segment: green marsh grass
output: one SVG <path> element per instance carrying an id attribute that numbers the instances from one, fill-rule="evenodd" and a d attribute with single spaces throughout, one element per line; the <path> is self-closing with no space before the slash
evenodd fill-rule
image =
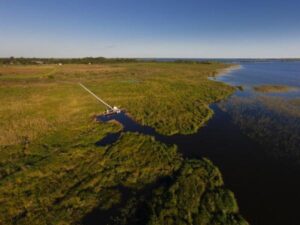
<path id="1" fill-rule="evenodd" d="M 95 122 L 95 116 L 103 112 L 105 108 L 77 84 L 81 82 L 110 104 L 126 109 L 129 115 L 140 123 L 154 127 L 160 133 L 170 135 L 177 133 L 187 134 L 195 132 L 214 114 L 208 104 L 224 98 L 231 94 L 235 89 L 224 84 L 206 79 L 229 66 L 217 63 L 153 63 L 136 62 L 93 65 L 40 65 L 36 66 L 4 65 L 0 66 L 0 99 L 1 103 L 0 114 L 0 224 L 77 224 L 96 207 L 107 209 L 114 207 L 122 199 L 122 194 L 117 187 L 122 186 L 138 190 L 162 177 L 173 177 L 175 172 L 181 168 L 184 161 L 175 146 L 167 146 L 156 141 L 152 137 L 126 132 L 115 145 L 106 147 L 98 147 L 94 144 L 109 133 L 118 132 L 121 128 L 120 124 Z M 207 183 L 201 178 L 195 178 L 196 182 Z M 183 182 L 185 176 L 181 176 L 178 182 Z M 187 192 L 191 187 L 186 187 Z"/>

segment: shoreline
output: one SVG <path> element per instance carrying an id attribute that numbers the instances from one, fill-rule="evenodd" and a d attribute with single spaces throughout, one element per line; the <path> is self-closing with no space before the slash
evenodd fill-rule
<path id="1" fill-rule="evenodd" d="M 214 77 L 222 76 L 227 74 L 236 70 L 242 69 L 243 67 L 242 65 L 238 64 L 233 64 L 228 67 L 223 69 L 218 70 L 217 72 L 218 72 Z"/>

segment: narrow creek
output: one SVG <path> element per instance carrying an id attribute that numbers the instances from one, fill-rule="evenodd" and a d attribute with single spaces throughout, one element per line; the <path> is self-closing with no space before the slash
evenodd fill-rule
<path id="1" fill-rule="evenodd" d="M 110 134 L 95 144 L 99 146 L 104 146 L 113 144 L 118 140 L 122 132 L 137 132 L 141 134 L 154 136 L 156 140 L 169 145 L 177 145 L 178 149 L 185 158 L 201 158 L 206 157 L 212 160 L 215 165 L 219 167 L 223 175 L 226 187 L 232 190 L 236 195 L 242 215 L 252 224 L 259 225 L 274 224 L 297 224 L 300 219 L 298 212 L 298 204 L 300 201 L 300 168 L 291 164 L 287 159 L 275 159 L 268 154 L 267 148 L 261 141 L 250 138 L 244 130 L 235 121 L 236 114 L 232 114 L 229 109 L 236 106 L 231 100 L 237 97 L 246 102 L 250 99 L 256 102 L 259 95 L 252 90 L 253 85 L 269 83 L 277 83 L 283 80 L 283 76 L 291 81 L 284 80 L 287 84 L 291 83 L 299 85 L 300 79 L 300 63 L 292 64 L 292 66 L 280 62 L 274 65 L 270 64 L 261 64 L 251 63 L 244 65 L 242 70 L 235 71 L 225 76 L 216 79 L 220 81 L 235 85 L 242 85 L 245 91 L 238 91 L 230 98 L 220 103 L 215 103 L 210 106 L 214 113 L 213 118 L 195 134 L 187 135 L 181 135 L 165 136 L 158 133 L 152 127 L 140 125 L 124 113 L 116 114 L 108 116 L 98 116 L 98 120 L 104 122 L 115 120 L 123 125 L 123 130 L 118 133 Z M 298 91 L 291 93 L 284 93 L 278 97 L 297 98 L 300 96 Z M 250 114 L 259 115 L 259 111 L 253 107 Z M 244 116 L 242 111 L 240 110 L 239 118 Z M 281 73 L 278 73 L 278 68 L 281 68 Z M 272 114 L 268 115 L 272 120 Z M 263 94 L 267 96 L 270 94 Z"/>

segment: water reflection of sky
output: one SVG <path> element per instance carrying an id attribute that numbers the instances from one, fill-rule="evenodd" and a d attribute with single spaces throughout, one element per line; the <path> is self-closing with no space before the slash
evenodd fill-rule
<path id="1" fill-rule="evenodd" d="M 234 94 L 241 97 L 260 96 L 268 96 L 290 98 L 295 98 L 300 97 L 300 62 L 261 62 L 259 63 L 242 63 L 240 69 L 232 71 L 222 76 L 217 77 L 216 80 L 220 81 L 236 86 L 242 86 L 244 91 L 239 91 Z M 263 93 L 255 92 L 253 89 L 254 86 L 258 86 L 261 85 L 284 85 L 298 88 L 297 90 L 293 90 L 281 93 Z"/>
<path id="2" fill-rule="evenodd" d="M 215 79 L 235 86 L 242 86 L 243 89 L 237 91 L 228 99 L 218 105 L 229 114 L 247 135 L 254 137 L 256 142 L 265 143 L 273 150 L 276 146 L 280 146 L 280 154 L 285 155 L 281 152 L 287 152 L 291 151 L 294 155 L 298 155 L 294 145 L 299 145 L 300 129 L 300 106 L 298 100 L 300 100 L 300 62 L 263 62 L 257 63 L 254 62 L 250 63 L 242 63 L 241 68 L 230 72 Z M 295 88 L 285 92 L 263 92 L 255 91 L 254 87 L 262 85 L 281 85 L 294 87 Z M 277 137 L 277 139 L 270 142 L 265 137 Z M 295 143 L 290 145 L 291 142 Z M 286 136 L 283 134 L 289 134 Z"/>

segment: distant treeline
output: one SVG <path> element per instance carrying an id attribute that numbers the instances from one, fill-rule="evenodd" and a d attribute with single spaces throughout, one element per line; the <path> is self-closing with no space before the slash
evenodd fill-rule
<path id="1" fill-rule="evenodd" d="M 95 57 L 75 58 L 22 58 L 24 57 L 17 58 L 11 57 L 9 58 L 0 58 L 0 64 L 17 64 L 24 65 L 45 64 L 91 64 L 112 63 L 121 63 L 134 62 L 138 61 L 136 59 L 122 58 L 113 58 Z"/>
<path id="2" fill-rule="evenodd" d="M 300 58 L 295 58 L 271 59 L 249 59 L 245 58 L 237 59 L 239 58 L 231 59 L 227 58 L 227 59 L 218 58 L 212 59 L 198 58 L 193 59 L 165 58 L 142 58 L 138 59 L 132 58 L 114 58 L 96 57 L 74 58 L 25 58 L 21 57 L 17 58 L 13 57 L 7 58 L 0 58 L 0 65 L 3 64 L 29 65 L 46 64 L 92 64 L 113 63 L 117 63 L 140 62 L 170 62 L 190 64 L 209 64 L 218 62 L 221 63 L 231 63 L 254 62 L 259 62 L 294 61 L 300 61 Z"/>
<path id="3" fill-rule="evenodd" d="M 112 58 L 96 57 L 74 58 L 25 58 L 21 57 L 17 58 L 13 57 L 8 57 L 10 58 L 0 58 L 0 65 L 10 65 L 8 64 L 17 65 L 28 65 L 51 64 L 92 64 L 113 63 L 117 63 L 140 62 L 171 62 L 175 63 L 194 64 L 210 64 L 217 61 L 200 60 L 194 59 L 147 59 L 139 58 L 141 59 L 127 58 Z"/>

